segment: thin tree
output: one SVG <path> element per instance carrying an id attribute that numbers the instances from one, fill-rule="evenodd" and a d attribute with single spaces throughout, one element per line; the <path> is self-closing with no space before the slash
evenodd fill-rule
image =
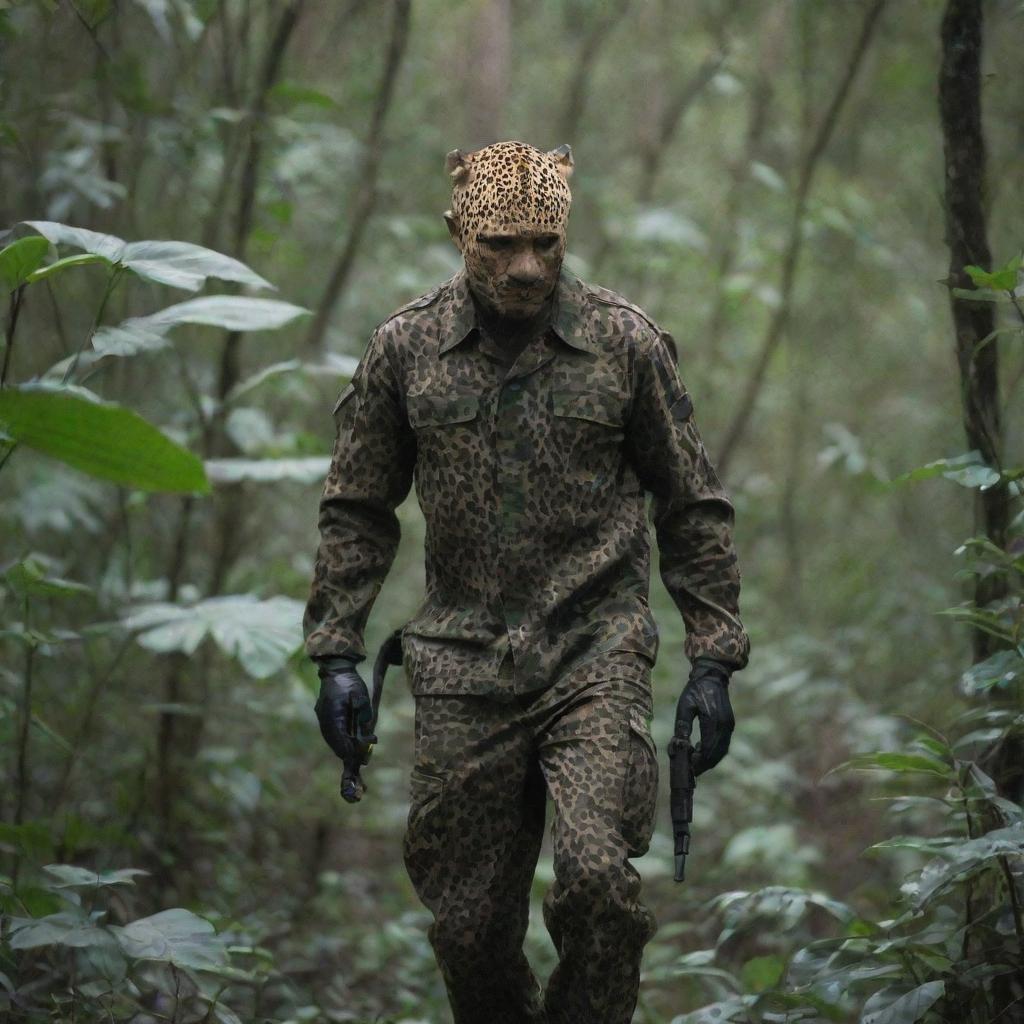
<path id="1" fill-rule="evenodd" d="M 724 476 L 735 452 L 745 437 L 771 361 L 782 340 L 791 310 L 792 296 L 803 240 L 803 221 L 815 173 L 837 123 L 853 82 L 867 52 L 878 22 L 888 0 L 874 0 L 867 11 L 843 75 L 801 165 L 788 239 L 782 265 L 779 303 L 769 322 L 755 363 L 717 456 L 718 471 Z"/>
<path id="2" fill-rule="evenodd" d="M 974 287 L 965 266 L 972 265 L 992 269 L 986 222 L 986 153 L 981 110 L 981 62 L 983 46 L 983 17 L 981 0 L 949 0 L 941 25 L 942 59 L 938 82 L 939 108 L 944 142 L 946 239 L 950 255 L 947 280 L 961 387 L 963 424 L 968 445 L 992 468 L 1001 469 L 1004 440 L 999 398 L 999 352 L 993 304 L 964 297 L 955 290 Z M 1001 549 L 1006 547 L 1009 516 L 1009 492 L 1002 482 L 975 494 L 974 512 L 975 530 Z M 1013 799 L 1020 799 L 1024 742 L 1011 737 L 983 758 L 1000 793 Z M 976 576 L 974 601 L 981 608 L 1003 597 L 1007 591 L 1006 575 L 994 573 Z M 972 634 L 974 663 L 987 659 L 1000 644 L 994 636 L 976 627 Z"/>
<path id="3" fill-rule="evenodd" d="M 377 204 L 379 189 L 379 176 L 384 150 L 384 129 L 394 95 L 398 75 L 407 47 L 410 20 L 411 0 L 393 0 L 391 32 L 386 57 L 363 151 L 363 158 L 357 170 L 353 197 L 349 205 L 348 229 L 340 252 L 332 269 L 306 338 L 306 348 L 313 353 L 322 350 L 331 316 L 347 286 L 368 224 Z"/>

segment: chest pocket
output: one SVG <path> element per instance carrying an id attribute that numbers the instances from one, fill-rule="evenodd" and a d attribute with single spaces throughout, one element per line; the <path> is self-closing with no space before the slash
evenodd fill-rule
<path id="1" fill-rule="evenodd" d="M 552 411 L 556 417 L 586 421 L 622 431 L 625 419 L 626 396 L 614 391 L 598 390 L 557 390 L 552 393 Z"/>
<path id="2" fill-rule="evenodd" d="M 407 405 L 409 422 L 417 431 L 469 422 L 477 416 L 479 409 L 479 397 L 475 395 L 444 393 L 428 393 L 407 396 Z"/>
<path id="3" fill-rule="evenodd" d="M 552 391 L 553 426 L 559 442 L 580 451 L 595 447 L 599 449 L 618 444 L 623 439 L 628 397 L 616 391 L 600 389 L 567 389 Z"/>
<path id="4" fill-rule="evenodd" d="M 406 396 L 409 423 L 415 431 L 417 443 L 417 488 L 428 488 L 435 482 L 448 477 L 449 470 L 466 467 L 475 464 L 472 457 L 482 443 L 477 421 L 480 404 L 479 396 L 452 392 L 431 392 Z"/>
<path id="5" fill-rule="evenodd" d="M 597 474 L 604 476 L 614 473 L 616 464 L 621 456 L 624 435 L 628 396 L 615 390 L 590 387 L 554 390 L 551 396 L 552 424 L 552 439 L 565 471 L 570 473 L 581 472 L 590 480 Z"/>

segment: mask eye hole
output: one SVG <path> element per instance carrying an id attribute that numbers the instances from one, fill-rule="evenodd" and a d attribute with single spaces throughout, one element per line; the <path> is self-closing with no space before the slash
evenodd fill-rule
<path id="1" fill-rule="evenodd" d="M 535 241 L 535 245 L 538 250 L 545 253 L 553 251 L 556 247 L 559 241 L 559 236 L 555 234 L 549 234 L 538 237 Z"/>
<path id="2" fill-rule="evenodd" d="M 514 247 L 516 240 L 513 236 L 501 235 L 479 235 L 477 241 L 485 248 L 495 252 L 505 252 L 509 251 Z"/>

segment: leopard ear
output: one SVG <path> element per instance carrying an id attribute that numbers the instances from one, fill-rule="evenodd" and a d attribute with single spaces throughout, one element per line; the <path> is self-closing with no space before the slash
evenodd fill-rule
<path id="1" fill-rule="evenodd" d="M 469 176 L 469 168 L 466 154 L 459 149 L 454 149 L 447 154 L 445 164 L 446 172 L 451 176 L 454 185 L 463 184 Z"/>
<path id="2" fill-rule="evenodd" d="M 553 158 L 557 166 L 559 173 L 567 180 L 571 177 L 574 167 L 574 161 L 571 148 L 568 144 L 564 144 L 548 152 L 548 155 Z"/>

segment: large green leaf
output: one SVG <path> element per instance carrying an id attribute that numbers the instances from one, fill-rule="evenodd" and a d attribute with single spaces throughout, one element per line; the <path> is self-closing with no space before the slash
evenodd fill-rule
<path id="1" fill-rule="evenodd" d="M 973 265 L 967 265 L 963 268 L 969 275 L 977 288 L 986 288 L 995 290 L 1012 291 L 1016 288 L 1018 276 L 1024 254 L 1018 253 L 1013 256 L 1001 267 L 995 271 L 989 272 L 980 267 Z"/>
<path id="2" fill-rule="evenodd" d="M 38 384 L 27 384 L 0 392 L 0 427 L 15 440 L 91 475 L 131 487 L 148 491 L 206 493 L 210 489 L 201 461 L 132 410 L 115 404 L 88 400 L 80 392 Z"/>
<path id="3" fill-rule="evenodd" d="M 935 775 L 946 778 L 952 769 L 941 761 L 922 755 L 881 751 L 860 754 L 830 769 L 826 776 L 849 768 L 858 769 L 880 769 L 900 773 L 922 773 Z"/>
<path id="4" fill-rule="evenodd" d="M 139 631 L 138 642 L 148 649 L 159 652 L 179 651 L 188 654 L 194 653 L 204 638 L 209 637 L 227 654 L 238 659 L 249 674 L 257 678 L 266 678 L 280 670 L 302 643 L 301 623 L 304 606 L 302 602 L 283 596 L 261 600 L 253 595 L 245 594 L 209 598 L 189 606 L 166 603 L 154 603 L 136 607 L 122 618 L 127 629 Z"/>
<path id="5" fill-rule="evenodd" d="M 110 262 L 100 255 L 89 253 L 84 253 L 59 259 L 50 264 L 39 268 L 29 275 L 28 282 L 33 283 L 65 271 L 74 267 L 104 263 L 109 266 Z"/>
<path id="6" fill-rule="evenodd" d="M 102 257 L 111 263 L 119 263 L 126 242 L 116 236 L 50 221 L 26 221 L 27 224 L 52 243 L 69 245 Z"/>
<path id="7" fill-rule="evenodd" d="M 235 385 L 226 397 L 225 404 L 230 404 L 236 401 L 243 395 L 257 387 L 267 380 L 280 375 L 296 372 L 317 378 L 332 376 L 351 377 L 357 369 L 359 360 L 354 357 L 335 353 L 327 353 L 323 363 L 310 363 L 297 359 L 292 359 L 266 366 L 249 377 Z"/>
<path id="8" fill-rule="evenodd" d="M 940 459 L 904 473 L 892 479 L 889 486 L 942 476 L 968 488 L 986 489 L 999 482 L 1000 477 L 998 472 L 986 464 L 977 449 L 951 459 Z"/>
<path id="9" fill-rule="evenodd" d="M 201 969 L 215 969 L 227 963 L 228 957 L 224 941 L 218 937 L 212 923 L 183 908 L 173 908 L 133 922 L 125 926 L 111 928 L 125 954 L 133 959 L 164 961 L 184 968 Z"/>
<path id="10" fill-rule="evenodd" d="M 104 354 L 129 355 L 139 351 L 161 348 L 168 344 L 165 336 L 173 327 L 183 324 L 195 324 L 221 327 L 230 330 L 247 332 L 276 329 L 310 312 L 305 309 L 283 301 L 239 296 L 216 295 L 203 297 L 176 304 L 151 315 L 129 319 L 116 326 L 100 327 L 92 338 L 93 347 Z"/>
<path id="11" fill-rule="evenodd" d="M 945 982 L 939 980 L 925 983 L 907 992 L 903 992 L 895 988 L 886 988 L 875 994 L 865 1003 L 859 1024 L 914 1024 L 922 1018 L 930 1008 L 944 993 Z"/>
<path id="12" fill-rule="evenodd" d="M 68 910 L 37 919 L 12 919 L 10 945 L 14 949 L 30 949 L 50 945 L 62 945 L 80 948 L 84 947 L 111 944 L 112 940 L 108 931 L 97 925 L 81 910 Z"/>
<path id="13" fill-rule="evenodd" d="M 32 236 L 18 240 L 0 250 L 0 280 L 8 289 L 12 291 L 26 282 L 31 274 L 42 262 L 48 249 L 47 240 L 36 236 Z"/>
<path id="14" fill-rule="evenodd" d="M 18 595 L 24 597 L 60 597 L 91 593 L 93 588 L 79 582 L 48 575 L 40 558 L 29 556 L 5 568 L 3 575 L 4 582 Z"/>
<path id="15" fill-rule="evenodd" d="M 1024 674 L 1024 658 L 1017 649 L 999 651 L 983 661 L 972 665 L 962 676 L 962 685 L 967 695 L 974 695 L 995 688 L 1008 688 Z"/>
<path id="16" fill-rule="evenodd" d="M 727 932 L 731 932 L 745 925 L 765 917 L 777 918 L 780 929 L 788 931 L 794 928 L 809 907 L 816 906 L 843 922 L 853 921 L 857 917 L 849 906 L 822 893 L 791 886 L 771 885 L 752 891 L 735 891 L 723 893 L 710 902 L 722 910 L 727 922 Z"/>
<path id="17" fill-rule="evenodd" d="M 255 288 L 273 289 L 273 285 L 236 259 L 192 243 L 169 240 L 142 241 L 129 243 L 118 237 L 50 221 L 25 221 L 29 225 L 54 244 L 71 245 L 125 267 L 147 280 L 193 291 L 198 290 L 208 277 L 237 282 Z"/>
<path id="18" fill-rule="evenodd" d="M 120 869 L 97 873 L 92 870 L 69 864 L 47 864 L 43 869 L 55 879 L 49 884 L 56 888 L 96 888 L 127 884 L 133 885 L 135 876 L 149 874 L 146 870 L 135 868 Z"/>
<path id="19" fill-rule="evenodd" d="M 1024 826 L 1018 823 L 1011 826 L 994 830 L 977 838 L 953 843 L 938 851 L 939 855 L 926 866 L 915 879 L 910 879 L 901 884 L 901 891 L 913 900 L 919 911 L 950 888 L 987 867 L 992 861 L 1000 857 L 1017 858 L 1024 856 Z"/>

